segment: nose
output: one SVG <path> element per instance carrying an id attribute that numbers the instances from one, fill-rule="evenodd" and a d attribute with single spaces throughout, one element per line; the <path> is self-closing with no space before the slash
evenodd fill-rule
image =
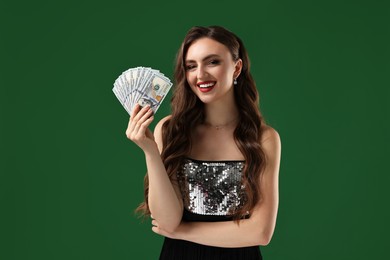
<path id="1" fill-rule="evenodd" d="M 204 79 L 207 73 L 204 67 L 200 65 L 199 67 L 198 65 L 197 78 L 200 80 Z"/>

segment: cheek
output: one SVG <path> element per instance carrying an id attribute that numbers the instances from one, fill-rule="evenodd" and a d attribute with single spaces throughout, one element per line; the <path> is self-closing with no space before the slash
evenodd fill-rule
<path id="1" fill-rule="evenodd" d="M 230 66 L 223 66 L 219 67 L 218 71 L 215 72 L 217 73 L 219 78 L 230 79 L 231 76 L 232 78 L 234 70 L 232 71 Z"/>
<path id="2" fill-rule="evenodd" d="M 186 75 L 186 79 L 188 84 L 192 87 L 196 84 L 196 78 L 193 73 L 189 72 L 187 72 Z"/>
<path id="3" fill-rule="evenodd" d="M 222 72 L 217 75 L 217 78 L 221 79 L 219 80 L 224 82 L 222 83 L 224 84 L 228 84 L 228 83 L 230 79 L 230 74 L 225 72 Z"/>

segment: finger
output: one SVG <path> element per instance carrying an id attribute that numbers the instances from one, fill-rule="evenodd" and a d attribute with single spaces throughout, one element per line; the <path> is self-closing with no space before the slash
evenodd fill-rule
<path id="1" fill-rule="evenodd" d="M 134 118 L 139 111 L 140 109 L 140 105 L 137 103 L 134 107 L 131 113 L 131 118 Z"/>
<path id="2" fill-rule="evenodd" d="M 145 132 L 149 125 L 150 125 L 154 118 L 154 116 L 152 116 L 149 118 L 139 126 L 138 133 L 141 134 L 139 133 L 145 134 Z"/>
<path id="3" fill-rule="evenodd" d="M 126 131 L 126 135 L 129 137 L 133 132 L 137 134 L 141 125 L 147 117 L 149 117 L 151 112 L 149 112 L 149 110 L 150 106 L 147 106 L 140 110 L 140 106 L 137 103 L 133 111 L 132 117 L 130 117 L 127 130 Z M 145 117 L 143 116 L 148 116 L 143 120 L 138 119 L 141 117 L 141 119 Z"/>
<path id="4" fill-rule="evenodd" d="M 134 128 L 135 125 L 133 124 L 132 117 L 130 117 L 126 131 L 126 136 L 129 137 L 132 132 L 133 132 Z"/>
<path id="5" fill-rule="evenodd" d="M 129 120 L 127 129 L 126 130 L 126 135 L 130 140 L 130 135 L 131 137 L 136 127 L 137 121 L 134 120 L 134 119 L 136 115 L 137 114 L 132 114 L 132 115 Z M 133 110 L 136 111 L 136 110 L 137 109 Z"/>
<path id="6" fill-rule="evenodd" d="M 153 226 L 152 229 L 152 231 L 158 234 L 159 234 L 159 230 L 158 227 Z"/>
<path id="7" fill-rule="evenodd" d="M 152 229 L 152 231 L 160 235 L 164 235 L 167 233 L 165 232 L 161 229 L 155 226 L 153 226 Z"/>
<path id="8" fill-rule="evenodd" d="M 133 124 L 135 116 L 137 115 L 140 109 L 140 108 L 139 104 L 136 104 L 131 112 L 130 118 L 129 119 L 128 126 L 126 131 L 126 135 L 129 139 L 129 137 L 133 131 L 135 125 Z"/>
<path id="9" fill-rule="evenodd" d="M 151 215 L 149 216 L 153 219 L 155 218 Z"/>
<path id="10" fill-rule="evenodd" d="M 149 110 L 150 106 L 148 105 L 144 107 L 138 111 L 138 112 L 133 119 L 134 122 L 136 122 Z"/>
<path id="11" fill-rule="evenodd" d="M 141 124 L 143 124 L 139 121 L 135 122 L 133 124 L 133 131 L 136 135 L 141 134 L 143 133 L 140 132 Z"/>
<path id="12" fill-rule="evenodd" d="M 152 221 L 152 225 L 154 226 L 158 226 L 158 225 L 157 221 L 153 220 Z"/>
<path id="13" fill-rule="evenodd" d="M 153 226 L 152 229 L 153 232 L 162 236 L 173 238 L 173 236 L 169 233 L 158 227 Z"/>
<path id="14" fill-rule="evenodd" d="M 145 121 L 153 114 L 153 111 L 150 107 L 149 109 L 139 120 L 139 121 L 141 124 Z"/>

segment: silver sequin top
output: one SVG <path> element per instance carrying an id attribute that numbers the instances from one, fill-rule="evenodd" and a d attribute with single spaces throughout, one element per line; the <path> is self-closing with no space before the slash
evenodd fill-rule
<path id="1" fill-rule="evenodd" d="M 242 170 L 244 166 L 244 161 L 200 161 L 186 158 L 182 168 L 178 173 L 178 178 L 185 209 L 193 213 L 205 215 L 231 215 L 242 206 L 245 201 L 244 185 L 242 185 Z"/>

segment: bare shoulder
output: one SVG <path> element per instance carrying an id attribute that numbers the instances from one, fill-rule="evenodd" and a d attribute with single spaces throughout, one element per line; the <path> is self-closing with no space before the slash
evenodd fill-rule
<path id="1" fill-rule="evenodd" d="M 281 155 L 281 142 L 279 134 L 276 130 L 271 127 L 265 124 L 262 128 L 263 131 L 261 139 L 261 145 L 269 164 L 275 164 L 275 166 L 279 164 Z"/>
<path id="2" fill-rule="evenodd" d="M 279 134 L 276 130 L 269 126 L 265 126 L 262 128 L 263 132 L 261 139 L 261 146 L 265 156 L 265 165 L 264 172 L 263 176 L 264 176 L 263 182 L 268 183 L 267 187 L 273 187 L 273 192 L 277 192 L 277 187 L 279 172 L 281 157 L 281 143 Z"/>
<path id="3" fill-rule="evenodd" d="M 261 144 L 264 146 L 264 145 L 275 144 L 273 145 L 278 144 L 280 145 L 280 138 L 279 134 L 275 129 L 270 126 L 266 125 L 263 125 L 262 128 Z"/>
<path id="4" fill-rule="evenodd" d="M 171 117 L 171 115 L 168 115 L 160 120 L 156 125 L 154 131 L 154 137 L 157 144 L 158 148 L 160 152 L 161 153 L 163 146 L 162 127 L 166 121 L 167 122 Z"/>

